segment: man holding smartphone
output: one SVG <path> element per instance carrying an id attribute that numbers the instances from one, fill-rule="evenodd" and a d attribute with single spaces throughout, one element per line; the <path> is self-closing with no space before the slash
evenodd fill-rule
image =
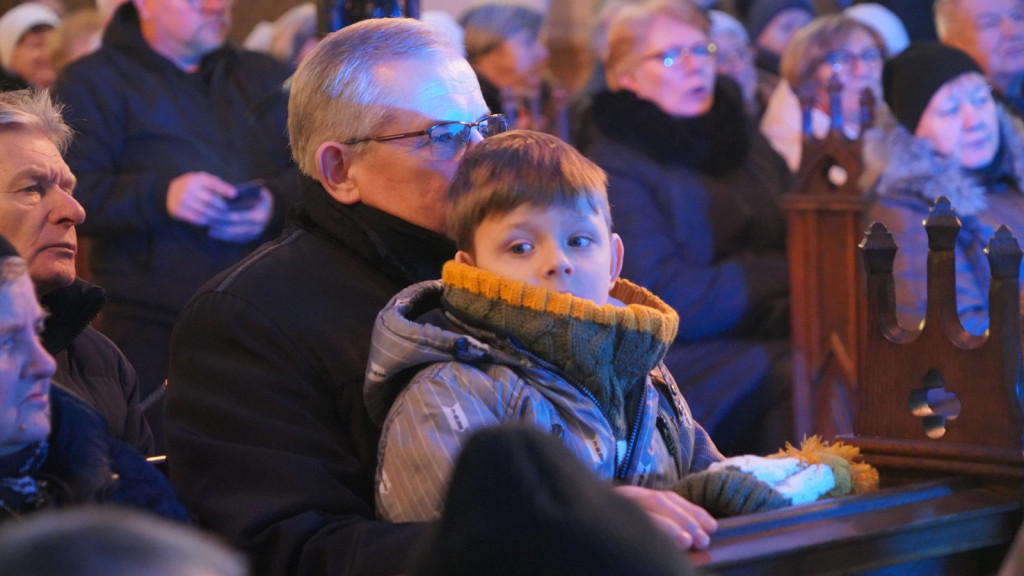
<path id="1" fill-rule="evenodd" d="M 122 349 L 138 372 L 143 397 L 159 451 L 163 446 L 161 391 L 166 376 L 170 330 L 181 306 L 205 280 L 234 263 L 280 231 L 286 209 L 297 197 L 297 171 L 290 158 L 286 127 L 287 97 L 280 87 L 292 70 L 268 57 L 226 45 L 233 0 L 133 0 L 120 6 L 109 23 L 100 50 L 64 69 L 55 86 L 56 97 L 66 105 L 65 117 L 77 135 L 67 154 L 67 162 L 80 181 L 75 194 L 90 216 L 79 231 L 91 240 L 90 259 L 93 281 L 106 289 L 109 301 L 97 326 Z"/>

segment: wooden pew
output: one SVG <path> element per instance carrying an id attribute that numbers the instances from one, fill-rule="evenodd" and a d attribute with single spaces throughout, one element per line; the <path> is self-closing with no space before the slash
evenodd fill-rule
<path id="1" fill-rule="evenodd" d="M 707 551 L 690 553 L 691 560 L 713 574 L 822 574 L 845 573 L 886 574 L 987 574 L 996 571 L 1021 525 L 1024 475 L 1024 386 L 1021 374 L 1021 329 L 1018 270 L 1022 252 L 1009 231 L 1001 228 L 988 247 L 993 277 L 990 288 L 990 331 L 980 338 L 964 332 L 956 316 L 953 244 L 960 225 L 942 201 L 925 225 L 931 239 L 928 260 L 928 305 L 922 329 L 906 330 L 895 321 L 892 268 L 896 245 L 882 224 L 874 224 L 862 243 L 867 281 L 866 299 L 867 321 L 866 354 L 857 391 L 854 433 L 838 439 L 861 448 L 864 460 L 879 468 L 883 489 L 873 494 L 849 497 L 720 521 L 720 527 Z"/>
<path id="2" fill-rule="evenodd" d="M 993 277 L 990 289 L 990 330 L 979 338 L 964 332 L 956 316 L 953 242 L 961 224 L 941 201 L 929 219 L 928 302 L 923 328 L 906 329 L 896 323 L 892 261 L 898 242 L 880 225 L 871 226 L 862 243 L 864 200 L 852 185 L 860 171 L 860 143 L 846 138 L 835 121 L 824 140 L 805 136 L 803 163 L 795 191 L 785 203 L 789 217 L 797 430 L 859 446 L 864 460 L 879 468 L 883 488 L 877 493 L 823 501 L 764 513 L 720 520 L 709 550 L 690 552 L 690 560 L 710 574 L 995 574 L 1024 521 L 1024 380 L 1021 375 L 1020 248 L 1007 230 L 1000 230 L 988 248 Z M 848 173 L 845 181 L 834 178 L 836 164 Z"/>

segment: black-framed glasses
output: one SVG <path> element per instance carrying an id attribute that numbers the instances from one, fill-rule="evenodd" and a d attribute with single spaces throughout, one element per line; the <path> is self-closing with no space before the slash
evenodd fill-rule
<path id="1" fill-rule="evenodd" d="M 642 60 L 660 60 L 664 67 L 670 68 L 681 62 L 684 55 L 688 53 L 701 60 L 705 60 L 714 57 L 718 50 L 717 44 L 711 42 L 694 44 L 690 46 L 675 46 L 664 51 L 644 56 Z"/>
<path id="2" fill-rule="evenodd" d="M 850 68 L 853 64 L 854 60 L 859 60 L 869 66 L 876 66 L 881 64 L 883 59 L 882 51 L 878 48 L 873 47 L 871 48 L 866 48 L 859 53 L 844 49 L 835 50 L 826 54 L 826 62 L 831 65 L 834 71 Z"/>
<path id="3" fill-rule="evenodd" d="M 436 157 L 445 159 L 450 158 L 469 143 L 473 128 L 477 129 L 482 138 L 486 138 L 508 131 L 508 122 L 505 114 L 488 114 L 473 122 L 447 121 L 436 124 L 424 130 L 390 135 L 352 139 L 343 143 L 347 145 L 370 141 L 381 142 L 424 136 L 428 136 L 428 142 L 432 152 Z"/>

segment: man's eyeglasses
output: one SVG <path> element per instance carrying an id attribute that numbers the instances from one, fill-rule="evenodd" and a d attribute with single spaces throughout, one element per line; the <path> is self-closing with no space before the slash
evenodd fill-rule
<path id="1" fill-rule="evenodd" d="M 448 159 L 452 157 L 470 142 L 473 128 L 477 129 L 482 138 L 487 138 L 507 131 L 508 127 L 507 117 L 503 114 L 489 114 L 472 123 L 454 121 L 442 122 L 434 125 L 424 130 L 383 136 L 353 139 L 343 142 L 347 145 L 370 141 L 381 142 L 424 136 L 428 136 L 428 142 L 432 152 L 437 159 Z"/>
<path id="2" fill-rule="evenodd" d="M 854 60 L 859 60 L 869 66 L 875 66 L 881 64 L 883 57 L 881 50 L 877 48 L 866 48 L 859 53 L 855 53 L 851 51 L 843 49 L 836 50 L 827 54 L 826 60 L 831 66 L 835 72 L 852 67 Z"/>
<path id="3" fill-rule="evenodd" d="M 664 51 L 644 56 L 642 60 L 660 60 L 664 67 L 670 68 L 681 62 L 684 55 L 688 53 L 701 60 L 705 60 L 714 57 L 718 50 L 717 44 L 711 42 L 706 43 L 700 43 L 689 46 L 675 46 Z"/>

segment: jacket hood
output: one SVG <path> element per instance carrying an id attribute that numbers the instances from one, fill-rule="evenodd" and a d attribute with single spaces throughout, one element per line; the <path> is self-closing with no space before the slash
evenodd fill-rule
<path id="1" fill-rule="evenodd" d="M 937 154 L 926 140 L 912 136 L 903 126 L 896 125 L 890 129 L 874 128 L 865 133 L 864 146 L 865 169 L 860 180 L 862 190 L 874 188 L 874 195 L 887 196 L 913 191 L 930 204 L 941 196 L 946 196 L 959 215 L 973 215 L 986 208 L 985 188 L 953 159 Z M 1024 191 L 1024 145 L 1019 135 L 1024 128 L 1006 112 L 1002 105 L 996 105 L 1003 154 L 1007 156 L 1008 168 L 1017 186 Z"/>
<path id="2" fill-rule="evenodd" d="M 378 426 L 382 425 L 394 400 L 419 368 L 434 363 L 456 361 L 475 363 L 485 359 L 493 361 L 500 357 L 509 357 L 469 335 L 445 328 L 454 328 L 441 311 L 441 297 L 443 293 L 442 280 L 430 280 L 408 287 L 395 296 L 378 315 L 375 323 L 364 388 L 364 399 L 371 417 Z"/>
<path id="3" fill-rule="evenodd" d="M 626 305 L 598 305 L 588 300 L 506 279 L 465 264 L 448 262 L 443 269 L 443 282 L 431 281 L 405 289 L 379 314 L 375 325 L 363 396 L 372 417 L 381 425 L 393 400 L 420 368 L 438 362 L 507 364 L 517 370 L 551 370 L 587 391 L 609 416 L 618 432 L 624 432 L 623 399 L 627 391 L 660 363 L 678 328 L 678 314 L 653 294 L 621 278 L 609 294 Z M 550 377 L 539 376 L 537 382 L 549 381 Z"/>

